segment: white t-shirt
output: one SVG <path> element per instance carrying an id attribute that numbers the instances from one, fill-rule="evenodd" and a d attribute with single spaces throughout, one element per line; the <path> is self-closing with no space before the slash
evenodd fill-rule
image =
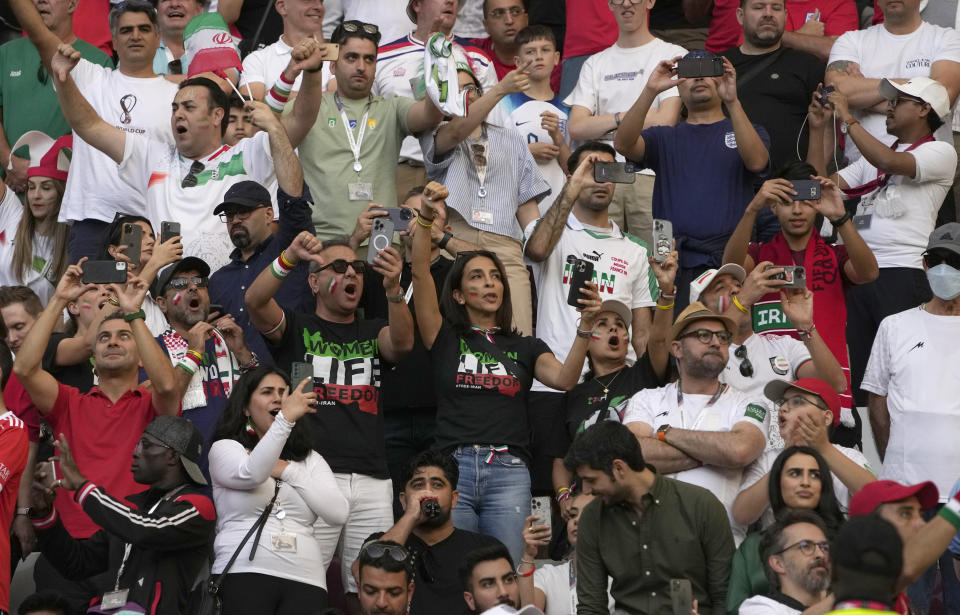
<path id="1" fill-rule="evenodd" d="M 784 448 L 784 441 L 780 434 L 777 413 L 773 403 L 765 397 L 763 390 L 766 384 L 773 380 L 797 380 L 796 372 L 802 364 L 811 359 L 810 353 L 802 342 L 789 336 L 769 334 L 753 334 L 742 344 L 746 349 L 745 359 L 749 361 L 753 368 L 753 377 L 744 377 L 740 371 L 743 360 L 735 355 L 741 345 L 733 344 L 729 347 L 729 360 L 724 370 L 719 376 L 720 381 L 727 383 L 751 397 L 762 402 L 770 415 L 770 421 L 767 450 Z"/>
<path id="2" fill-rule="evenodd" d="M 717 432 L 730 432 L 738 423 L 745 422 L 759 430 L 766 440 L 770 418 L 766 408 L 760 401 L 728 386 L 715 402 L 709 405 L 710 395 L 683 395 L 682 404 L 678 405 L 677 382 L 659 388 L 641 390 L 629 400 L 622 423 L 643 422 L 654 430 L 665 424 L 684 429 Z M 709 465 L 666 475 L 672 478 L 703 487 L 712 492 L 726 508 L 735 540 L 738 545 L 746 535 L 746 528 L 736 523 L 732 515 L 732 505 L 739 491 L 744 468 L 724 468 Z"/>
<path id="3" fill-rule="evenodd" d="M 187 188 L 180 187 L 182 179 L 187 176 L 194 161 L 181 157 L 176 148 L 138 136 L 127 136 L 119 177 L 145 195 L 147 200 L 147 216 L 154 228 L 159 228 L 162 221 L 177 221 L 181 223 L 184 256 L 199 256 L 215 271 L 229 262 L 229 255 L 233 249 L 225 224 L 212 211 L 222 201 L 227 190 L 239 181 L 252 180 L 267 186 L 275 178 L 268 133 L 260 132 L 251 137 L 241 140 L 233 147 L 225 145 L 202 160 L 205 168 L 198 175 L 198 185 Z"/>
<path id="4" fill-rule="evenodd" d="M 788 606 L 771 598 L 761 595 L 756 595 L 745 600 L 739 607 L 739 615 L 799 615 L 801 611 Z"/>
<path id="5" fill-rule="evenodd" d="M 534 574 L 534 587 L 544 592 L 546 600 L 544 615 L 570 615 L 577 612 L 577 596 L 575 582 L 571 588 L 570 579 L 570 572 L 571 562 L 567 561 L 559 564 L 548 564 L 537 568 Z M 615 612 L 615 600 L 609 594 L 609 588 L 612 583 L 612 578 L 608 578 L 608 607 L 611 615 Z"/>
<path id="6" fill-rule="evenodd" d="M 414 26 L 406 13 L 407 2 L 395 0 L 341 0 L 344 21 L 351 20 L 356 20 L 377 25 L 381 34 L 381 44 L 393 41 L 404 36 L 412 30 Z"/>
<path id="7" fill-rule="evenodd" d="M 32 266 L 24 270 L 22 281 L 18 280 L 16 273 L 11 266 L 15 247 L 17 228 L 24 214 L 23 205 L 13 190 L 7 187 L 3 198 L 0 202 L 0 264 L 0 286 L 12 286 L 23 285 L 28 287 L 37 294 L 42 304 L 46 306 L 56 287 L 45 278 L 52 263 L 53 237 L 47 237 L 35 232 L 33 237 Z"/>
<path id="8" fill-rule="evenodd" d="M 649 77 L 659 62 L 687 54 L 686 50 L 679 46 L 657 38 L 639 47 L 625 48 L 616 44 L 589 57 L 583 65 L 575 88 L 563 102 L 571 108 L 575 105 L 587 108 L 593 116 L 618 112 L 625 113 L 630 109 L 641 93 Z M 673 87 L 658 94 L 651 106 L 652 110 L 658 108 L 665 99 L 680 96 L 677 88 Z M 609 139 L 602 141 L 612 146 L 613 142 Z M 623 157 L 618 154 L 617 159 L 622 161 Z"/>
<path id="9" fill-rule="evenodd" d="M 929 77 L 932 64 L 943 59 L 960 63 L 960 35 L 954 30 L 923 22 L 918 29 L 909 34 L 897 35 L 891 34 L 882 23 L 863 30 L 849 31 L 840 36 L 832 46 L 828 64 L 843 59 L 858 63 L 861 74 L 867 78 L 910 78 L 920 76 Z M 851 113 L 871 135 L 889 145 L 896 139 L 886 131 L 885 114 L 851 108 Z M 952 142 L 950 121 L 948 121 L 935 133 L 938 140 Z M 850 161 L 861 155 L 852 139 L 848 139 L 846 153 Z"/>
<path id="10" fill-rule="evenodd" d="M 243 70 L 240 88 L 241 93 L 247 95 L 243 83 L 260 83 L 264 85 L 266 92 L 275 84 L 289 63 L 291 58 L 292 47 L 286 44 L 281 36 L 275 43 L 252 52 L 243 60 Z M 332 76 L 329 62 L 324 62 L 321 69 L 322 85 L 325 90 Z M 302 79 L 302 74 L 297 76 L 291 91 L 295 92 L 299 91 Z"/>
<path id="11" fill-rule="evenodd" d="M 643 241 L 631 235 L 622 233 L 616 223 L 610 221 L 611 227 L 604 232 L 594 227 L 585 227 L 571 212 L 556 247 L 543 262 L 531 262 L 538 298 L 537 322 L 550 325 L 538 327 L 538 335 L 553 351 L 559 361 L 564 361 L 575 339 L 576 325 L 579 315 L 575 308 L 567 304 L 572 265 L 567 262 L 568 255 L 588 260 L 594 264 L 593 282 L 597 283 L 602 300 L 619 300 L 632 309 L 653 306 L 659 293 L 656 279 L 648 263 L 648 248 Z M 530 223 L 524 231 L 525 242 L 531 237 L 539 220 Z M 532 390 L 549 391 L 554 390 L 535 380 Z M 630 346 L 628 358 L 635 360 L 636 355 Z"/>
<path id="12" fill-rule="evenodd" d="M 910 151 L 916 162 L 916 174 L 912 179 L 902 175 L 893 175 L 887 185 L 864 196 L 857 207 L 857 217 L 853 220 L 860 234 L 873 252 L 880 268 L 903 267 L 922 269 L 922 255 L 928 243 L 929 235 L 935 227 L 939 208 L 952 184 L 957 162 L 957 155 L 951 140 L 927 142 Z M 862 157 L 838 173 L 850 187 L 856 187 L 877 179 L 877 169 Z M 897 218 L 885 213 L 891 204 L 903 212 Z M 910 144 L 898 146 L 897 151 L 905 151 Z M 869 227 L 863 224 L 868 218 L 860 216 L 869 216 Z"/>
<path id="13" fill-rule="evenodd" d="M 938 487 L 941 502 L 945 502 L 960 467 L 960 447 L 956 444 L 960 435 L 960 372 L 956 369 L 960 358 L 960 316 L 932 315 L 918 306 L 883 319 L 876 335 L 862 384 L 863 389 L 885 397 L 890 416 L 889 440 L 879 477 L 910 485 L 931 479 Z"/>
<path id="14" fill-rule="evenodd" d="M 425 95 L 424 82 L 424 43 L 407 34 L 403 38 L 380 46 L 377 64 L 377 69 L 371 94 L 388 98 L 392 95 L 401 96 L 421 101 Z M 499 81 L 492 61 L 482 50 L 465 39 L 454 38 L 453 52 L 459 61 L 468 61 L 486 93 Z M 417 136 L 412 135 L 405 138 L 401 146 L 400 161 L 412 161 L 423 165 L 423 154 Z"/>
<path id="15" fill-rule="evenodd" d="M 780 448 L 766 451 L 745 469 L 740 489 L 741 492 L 755 484 L 770 472 L 775 460 L 784 449 Z M 849 503 L 851 495 L 847 486 L 840 481 L 836 474 L 832 474 L 833 483 L 836 500 L 842 512 L 846 514 L 849 508 Z M 833 445 L 841 453 L 868 471 L 873 472 L 866 457 L 857 449 Z M 761 525 L 765 528 L 770 526 L 774 521 L 774 515 L 768 504 L 761 517 Z"/>
<path id="16" fill-rule="evenodd" d="M 170 123 L 171 108 L 178 86 L 162 77 L 144 78 L 129 77 L 117 70 L 109 69 L 82 59 L 70 73 L 81 93 L 104 121 L 132 135 L 139 135 L 170 146 L 174 143 Z M 109 157 L 75 135 L 73 142 L 73 157 L 59 216 L 60 222 L 75 221 L 89 218 L 108 222 L 112 221 L 117 213 L 144 215 L 146 205 L 143 193 L 123 182 L 118 175 L 116 163 Z"/>

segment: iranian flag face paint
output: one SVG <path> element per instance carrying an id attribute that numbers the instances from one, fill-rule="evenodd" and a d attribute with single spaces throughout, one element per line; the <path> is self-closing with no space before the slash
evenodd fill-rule
<path id="1" fill-rule="evenodd" d="M 331 278 L 329 282 L 327 287 L 327 291 L 328 295 L 332 295 L 336 289 L 338 285 L 336 278 Z"/>

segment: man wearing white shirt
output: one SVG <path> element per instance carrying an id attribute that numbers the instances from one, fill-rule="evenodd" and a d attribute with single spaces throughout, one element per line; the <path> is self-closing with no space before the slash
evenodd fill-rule
<path id="1" fill-rule="evenodd" d="M 184 32 L 189 22 L 196 16 L 204 12 L 204 0 L 160 0 L 156 1 L 158 27 L 160 35 L 159 45 L 153 60 L 153 69 L 158 75 L 169 74 L 185 74 L 187 67 L 183 66 L 181 60 L 184 54 Z"/>
<path id="2" fill-rule="evenodd" d="M 644 459 L 667 476 L 709 489 L 726 508 L 735 540 L 739 545 L 746 533 L 746 528 L 733 521 L 732 506 L 740 485 L 743 469 L 760 455 L 766 446 L 769 414 L 760 400 L 752 398 L 717 380 L 728 361 L 728 349 L 736 325 L 729 317 L 709 311 L 702 303 L 692 302 L 677 318 L 670 333 L 671 352 L 678 363 L 679 379 L 662 388 L 641 390 L 630 399 L 622 421 L 639 439 Z"/>
<path id="3" fill-rule="evenodd" d="M 618 26 L 618 38 L 614 45 L 588 58 L 582 67 L 576 87 L 563 103 L 570 107 L 569 132 L 571 140 L 602 139 L 612 146 L 614 133 L 620 125 L 621 115 L 628 111 L 640 95 L 649 76 L 660 61 L 686 54 L 686 49 L 654 37 L 648 29 L 649 3 L 636 0 L 610 0 L 610 6 Z M 652 233 L 652 196 L 654 177 L 650 170 L 637 175 L 635 184 L 618 184 L 610 211 L 611 218 L 622 228 L 648 242 Z M 678 90 L 674 87 L 657 95 L 643 123 L 643 128 L 655 125 L 673 126 L 678 121 L 681 105 Z"/>

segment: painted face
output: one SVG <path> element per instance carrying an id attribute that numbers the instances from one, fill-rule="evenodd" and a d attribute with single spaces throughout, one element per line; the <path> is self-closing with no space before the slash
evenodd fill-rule
<path id="1" fill-rule="evenodd" d="M 113 36 L 113 45 L 118 54 L 119 64 L 138 66 L 147 63 L 152 63 L 159 43 L 159 35 L 157 30 L 146 14 L 141 12 L 126 12 L 119 16 L 116 31 Z"/>
<path id="2" fill-rule="evenodd" d="M 220 126 L 224 118 L 222 108 L 211 108 L 210 92 L 203 86 L 188 86 L 178 91 L 172 104 L 171 125 L 176 145 L 181 155 L 187 158 L 198 158 L 216 148 L 222 141 Z"/>
<path id="3" fill-rule="evenodd" d="M 507 46 L 512 45 L 517 33 L 528 25 L 528 15 L 524 9 L 523 3 L 519 0 L 488 0 L 486 13 L 483 20 L 484 27 L 490 35 L 495 46 Z"/>
<path id="4" fill-rule="evenodd" d="M 517 51 L 516 65 L 521 66 L 528 64 L 528 73 L 531 78 L 537 80 L 544 80 L 549 78 L 559 61 L 559 53 L 551 41 L 543 39 L 537 39 L 521 46 Z"/>
<path id="5" fill-rule="evenodd" d="M 876 508 L 880 516 L 895 526 L 904 543 L 913 537 L 925 524 L 919 499 L 915 496 L 910 497 L 896 502 L 882 504 Z"/>
<path id="6" fill-rule="evenodd" d="M 332 68 L 337 81 L 338 89 L 343 96 L 354 99 L 363 98 L 369 95 L 376 69 L 377 57 L 377 46 L 370 40 L 352 36 L 341 45 L 339 59 L 333 63 Z"/>
<path id="7" fill-rule="evenodd" d="M 209 314 L 209 293 L 205 283 L 200 286 L 191 281 L 185 289 L 178 290 L 169 286 L 163 291 L 162 307 L 169 323 L 188 329 L 200 322 L 206 320 Z M 200 273 L 194 270 L 188 270 L 175 273 L 170 280 L 200 278 Z"/>
<path id="8" fill-rule="evenodd" d="M 121 372 L 137 368 L 140 360 L 139 354 L 130 325 L 121 319 L 110 319 L 102 323 L 96 335 L 94 350 L 95 367 L 101 375 L 106 371 Z"/>
<path id="9" fill-rule="evenodd" d="M 481 613 L 500 604 L 505 604 L 515 608 L 520 604 L 519 590 L 516 573 L 506 559 L 493 560 L 481 562 L 474 568 L 470 582 L 470 590 L 464 592 L 464 597 L 469 607 L 477 613 Z"/>
<path id="10" fill-rule="evenodd" d="M 782 0 L 748 0 L 743 7 L 737 10 L 738 19 L 743 26 L 744 38 L 751 44 L 760 48 L 766 48 L 776 45 L 782 36 L 785 28 L 786 14 L 785 6 Z"/>
<path id="11" fill-rule="evenodd" d="M 431 527 L 438 527 L 444 525 L 450 517 L 450 512 L 456 504 L 458 493 L 448 481 L 441 468 L 434 466 L 427 466 L 416 470 L 400 495 L 400 501 L 405 511 L 410 506 L 420 506 L 420 502 L 425 498 L 431 498 L 436 499 L 440 506 L 441 514 L 427 521 L 423 525 Z"/>
<path id="12" fill-rule="evenodd" d="M 588 347 L 588 352 L 593 360 L 602 359 L 609 361 L 623 361 L 629 349 L 629 334 L 627 325 L 620 316 L 613 312 L 601 312 L 595 322 L 591 341 Z"/>
<path id="13" fill-rule="evenodd" d="M 36 317 L 28 313 L 24 308 L 23 303 L 13 303 L 0 309 L 0 315 L 3 319 L 4 324 L 7 330 L 7 334 L 4 340 L 13 353 L 17 353 L 25 338 L 36 321 Z"/>
<path id="14" fill-rule="evenodd" d="M 585 494 L 581 493 L 573 498 L 570 505 L 569 512 L 570 517 L 567 522 L 567 533 L 569 541 L 572 545 L 576 546 L 577 542 L 579 519 L 583 510 L 590 502 L 594 500 L 596 496 L 592 494 Z"/>
<path id="15" fill-rule="evenodd" d="M 407 584 L 407 577 L 405 571 L 389 572 L 381 568 L 367 565 L 360 569 L 360 583 L 358 595 L 362 615 L 404 615 L 407 611 L 407 607 L 412 597 L 413 583 Z"/>
<path id="16" fill-rule="evenodd" d="M 726 273 L 716 277 L 705 290 L 701 292 L 700 301 L 712 311 L 721 315 L 732 302 L 732 297 L 737 295 L 740 291 L 743 284 L 731 275 Z"/>
<path id="17" fill-rule="evenodd" d="M 794 509 L 814 509 L 819 505 L 822 487 L 820 469 L 816 459 L 812 456 L 801 453 L 796 453 L 790 457 L 783 466 L 780 478 L 780 487 L 783 500 L 786 507 Z"/>
<path id="18" fill-rule="evenodd" d="M 465 71 L 458 71 L 458 82 L 460 91 L 467 91 L 467 99 L 469 104 L 473 104 L 480 96 L 480 92 L 479 87 L 473 77 Z"/>
<path id="19" fill-rule="evenodd" d="M 96 320 L 98 311 L 108 299 L 111 295 L 106 289 L 106 285 L 97 285 L 96 287 L 88 290 L 81 294 L 76 301 L 68 304 L 68 309 L 76 318 L 78 323 L 84 327 L 90 326 Z"/>
<path id="20" fill-rule="evenodd" d="M 189 21 L 201 13 L 203 9 L 201 2 L 197 0 L 159 0 L 156 4 L 158 25 L 162 33 L 173 33 L 177 32 L 181 33 L 186 27 Z"/>
<path id="21" fill-rule="evenodd" d="M 465 265 L 460 282 L 460 289 L 454 291 L 454 299 L 467 307 L 468 311 L 472 310 L 482 313 L 495 313 L 500 307 L 502 302 L 504 283 L 499 270 L 493 260 L 486 256 L 478 255 L 470 259 Z"/>
<path id="22" fill-rule="evenodd" d="M 348 266 L 344 273 L 338 273 L 331 267 L 309 274 L 308 282 L 316 296 L 318 304 L 322 304 L 328 310 L 338 315 L 354 314 L 363 292 L 363 276 L 356 271 L 352 266 Z M 347 246 L 333 246 L 325 250 L 321 254 L 327 264 L 339 259 L 352 263 L 358 256 Z"/>
<path id="23" fill-rule="evenodd" d="M 261 380 L 248 401 L 245 411 L 258 437 L 262 437 L 269 429 L 281 407 L 283 399 L 287 392 L 287 385 L 283 378 L 277 374 L 266 374 Z"/>
<path id="24" fill-rule="evenodd" d="M 30 214 L 38 220 L 44 220 L 52 216 L 58 216 L 62 195 L 54 179 L 45 177 L 35 176 L 28 179 L 28 189 L 27 198 Z"/>

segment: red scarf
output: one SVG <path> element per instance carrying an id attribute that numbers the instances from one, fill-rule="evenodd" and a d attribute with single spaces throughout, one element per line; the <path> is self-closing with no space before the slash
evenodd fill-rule
<path id="1" fill-rule="evenodd" d="M 847 380 L 848 388 L 841 396 L 841 407 L 850 409 L 852 401 L 849 390 L 850 376 L 845 334 L 847 315 L 843 283 L 839 261 L 833 249 L 823 239 L 815 228 L 804 251 L 804 267 L 806 271 L 807 287 L 814 292 L 814 323 L 818 332 L 842 367 Z M 752 313 L 754 333 L 772 333 L 799 337 L 795 326 L 789 322 L 782 310 L 779 293 L 769 293 L 761 298 L 753 307 Z M 769 242 L 761 246 L 758 256 L 758 262 L 769 261 L 777 265 L 795 265 L 792 252 L 781 231 Z"/>

